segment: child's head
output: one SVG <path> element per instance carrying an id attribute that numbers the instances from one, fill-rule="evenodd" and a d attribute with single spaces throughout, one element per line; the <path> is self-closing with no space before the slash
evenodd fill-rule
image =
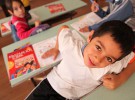
<path id="1" fill-rule="evenodd" d="M 12 15 L 22 18 L 26 17 L 25 16 L 25 9 L 23 3 L 22 4 L 21 0 L 6 0 L 6 6 L 8 10 L 8 12 Z"/>
<path id="2" fill-rule="evenodd" d="M 131 28 L 123 22 L 114 20 L 115 21 L 109 21 L 101 25 L 99 29 L 95 31 L 90 41 L 86 47 L 85 46 L 84 53 L 84 63 L 89 67 L 94 67 L 101 68 L 113 63 L 121 59 L 130 53 L 133 49 L 135 41 L 134 40 L 135 37 L 133 32 Z M 91 35 L 92 33 L 94 31 L 91 31 Z"/>

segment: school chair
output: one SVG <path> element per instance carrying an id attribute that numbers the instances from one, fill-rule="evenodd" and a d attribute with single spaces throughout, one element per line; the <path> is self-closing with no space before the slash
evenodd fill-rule
<path id="1" fill-rule="evenodd" d="M 11 29 L 12 37 L 15 43 L 16 42 L 20 40 L 16 33 L 17 31 L 15 27 L 16 26 L 11 23 L 10 25 Z"/>

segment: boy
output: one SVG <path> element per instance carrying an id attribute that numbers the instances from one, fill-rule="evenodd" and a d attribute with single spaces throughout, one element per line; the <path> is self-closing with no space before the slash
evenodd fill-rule
<path id="1" fill-rule="evenodd" d="M 42 81 L 30 95 L 25 99 L 30 100 L 55 100 L 78 99 L 90 92 L 95 88 L 102 83 L 101 80 L 102 76 L 106 74 L 107 73 L 118 73 L 124 68 L 125 68 L 134 55 L 135 54 L 131 52 L 133 48 L 134 44 L 134 34 L 131 28 L 122 22 L 121 21 L 117 21 L 113 20 L 115 21 L 110 21 L 105 23 L 96 31 L 91 31 L 90 35 L 92 35 L 92 38 L 87 42 L 90 42 L 86 44 L 85 41 L 81 40 L 77 40 L 72 36 L 72 32 L 71 31 L 67 26 L 63 26 L 60 30 L 57 37 L 56 47 L 46 52 L 43 56 L 43 58 L 46 58 L 50 56 L 54 55 L 54 59 L 56 58 L 60 50 L 63 59 L 62 60 L 58 66 L 53 68 L 51 72 L 47 75 L 47 78 Z M 125 57 L 125 59 L 121 58 Z"/>
<path id="2" fill-rule="evenodd" d="M 104 19 L 100 22 L 91 26 L 87 26 L 83 28 L 80 29 L 80 31 L 84 32 L 97 29 L 101 24 L 107 21 L 112 20 L 119 20 L 124 21 L 128 18 L 131 17 L 129 18 L 134 18 L 135 16 L 135 0 L 104 0 L 109 3 L 109 4 L 108 8 L 106 12 L 103 10 L 101 8 L 95 1 L 92 3 L 91 10 L 96 13 L 96 14 L 102 18 Z M 103 80 L 103 84 L 106 88 L 110 89 L 114 89 L 118 87 L 128 80 L 131 75 L 135 72 L 135 60 L 134 62 L 132 61 L 133 62 L 128 64 L 126 69 L 124 69 L 121 73 L 117 75 L 113 74 L 108 74 L 104 76 L 102 80 Z M 120 8 L 118 9 L 114 12 L 114 8 L 115 10 L 116 8 Z M 128 23 L 130 27 L 130 25 L 128 22 L 127 25 Z M 100 7 L 97 7 L 98 6 Z"/>

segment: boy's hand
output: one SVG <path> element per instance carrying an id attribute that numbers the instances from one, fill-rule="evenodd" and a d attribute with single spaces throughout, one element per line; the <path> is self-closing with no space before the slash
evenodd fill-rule
<path id="1" fill-rule="evenodd" d="M 99 9 L 99 5 L 94 1 L 91 6 L 91 11 L 93 12 L 97 12 Z"/>
<path id="2" fill-rule="evenodd" d="M 102 79 L 103 83 L 103 87 L 104 86 L 109 89 L 113 90 L 120 86 L 123 82 L 122 80 L 123 80 L 119 75 L 111 74 L 106 74 L 108 75 L 104 75 Z"/>
<path id="3" fill-rule="evenodd" d="M 82 28 L 78 31 L 83 32 L 89 32 L 89 30 L 88 26 L 86 26 Z"/>
<path id="4" fill-rule="evenodd" d="M 42 58 L 45 59 L 51 56 L 54 56 L 53 60 L 55 60 L 57 57 L 59 53 L 59 50 L 55 48 L 53 48 L 49 50 L 42 55 Z"/>
<path id="5" fill-rule="evenodd" d="M 39 26 L 41 22 L 39 21 L 41 20 L 36 20 L 35 23 L 35 27 Z"/>
<path id="6" fill-rule="evenodd" d="M 57 37 L 55 48 L 53 48 L 49 50 L 42 55 L 42 58 L 45 59 L 51 56 L 54 56 L 53 60 L 55 60 L 57 57 L 59 53 L 58 44 L 58 35 Z M 62 26 L 61 26 L 58 32 L 58 34 L 59 34 L 62 29 L 65 28 L 70 28 L 68 26 L 64 25 Z"/>

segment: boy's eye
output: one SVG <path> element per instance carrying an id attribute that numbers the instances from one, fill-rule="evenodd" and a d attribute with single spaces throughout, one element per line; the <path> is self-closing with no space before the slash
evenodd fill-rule
<path id="1" fill-rule="evenodd" d="M 109 57 L 107 57 L 107 61 L 111 63 L 114 61 Z"/>
<path id="2" fill-rule="evenodd" d="M 101 47 L 97 45 L 96 44 L 96 49 L 99 51 L 101 51 Z"/>

